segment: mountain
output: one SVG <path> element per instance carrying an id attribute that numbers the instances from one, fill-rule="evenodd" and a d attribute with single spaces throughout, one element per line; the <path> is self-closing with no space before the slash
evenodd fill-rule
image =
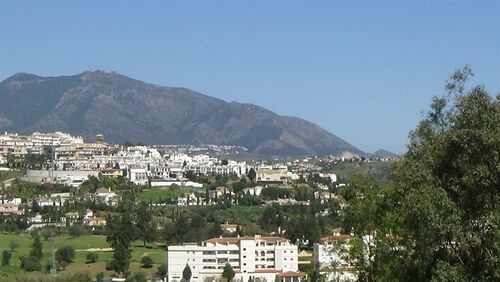
<path id="1" fill-rule="evenodd" d="M 383 149 L 380 149 L 378 150 L 372 154 L 371 153 L 371 157 L 376 158 L 393 158 L 398 157 L 398 155 L 394 153 Z"/>
<path id="2" fill-rule="evenodd" d="M 159 86 L 136 80 L 114 72 L 100 71 L 88 71 L 72 76 L 42 77 L 25 73 L 18 73 L 0 83 L 0 132 L 8 131 L 29 134 L 34 131 L 63 131 L 90 139 L 98 133 L 104 134 L 106 141 L 110 143 L 138 142 L 152 144 L 221 144 L 246 146 L 252 155 L 272 156 L 327 155 L 345 152 L 362 153 L 360 150 L 334 135 L 314 124 L 299 118 L 282 116 L 256 105 L 233 102 L 229 103 L 185 88 Z"/>

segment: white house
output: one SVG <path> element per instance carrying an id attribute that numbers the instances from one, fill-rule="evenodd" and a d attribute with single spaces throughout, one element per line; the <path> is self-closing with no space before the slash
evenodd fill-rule
<path id="1" fill-rule="evenodd" d="M 181 281 L 183 271 L 187 264 L 191 268 L 192 274 L 191 281 L 196 282 L 206 281 L 212 278 L 220 278 L 222 274 L 224 266 L 228 263 L 231 265 L 235 273 L 234 281 L 248 281 L 251 277 L 255 279 L 258 278 L 262 281 L 301 281 L 304 274 L 298 271 L 298 249 L 296 245 L 292 244 L 286 239 L 279 237 L 262 237 L 258 235 L 252 237 L 227 237 L 213 238 L 202 242 L 201 245 L 195 244 L 185 244 L 178 246 L 168 246 L 168 281 Z"/>
<path id="2" fill-rule="evenodd" d="M 128 180 L 137 185 L 146 185 L 149 183 L 148 172 L 146 168 L 136 167 L 130 167 L 128 171 Z"/>

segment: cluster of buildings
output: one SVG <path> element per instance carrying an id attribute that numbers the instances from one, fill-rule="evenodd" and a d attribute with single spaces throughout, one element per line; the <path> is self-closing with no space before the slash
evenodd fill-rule
<path id="1" fill-rule="evenodd" d="M 271 281 L 296 282 L 303 281 L 304 273 L 298 271 L 298 247 L 285 238 L 277 237 L 263 237 L 256 235 L 252 237 L 226 237 L 214 238 L 204 241 L 199 244 L 186 244 L 168 247 L 168 281 L 181 281 L 183 277 L 183 272 L 186 266 L 190 266 L 192 274 L 191 282 L 216 280 L 221 277 L 224 268 L 228 263 L 235 272 L 234 281 L 260 281 Z"/>
<path id="2" fill-rule="evenodd" d="M 303 272 L 299 271 L 299 253 L 297 245 L 293 244 L 287 239 L 279 237 L 267 237 L 256 235 L 252 237 L 224 237 L 214 238 L 201 242 L 201 244 L 191 243 L 168 247 L 167 255 L 168 255 L 167 281 L 182 281 L 184 268 L 189 267 L 192 274 L 191 281 L 215 281 L 221 277 L 224 268 L 228 263 L 235 273 L 234 281 L 245 281 L 294 282 L 307 281 Z M 350 242 L 354 237 L 350 235 L 343 235 L 337 229 L 333 235 L 321 238 L 319 243 L 314 244 L 313 255 L 313 261 L 319 268 L 320 273 L 325 277 L 325 281 L 357 281 L 357 275 L 356 270 L 348 257 Z M 373 236 L 363 236 L 364 244 L 369 244 Z M 236 225 L 225 224 L 225 226 L 235 229 Z"/>

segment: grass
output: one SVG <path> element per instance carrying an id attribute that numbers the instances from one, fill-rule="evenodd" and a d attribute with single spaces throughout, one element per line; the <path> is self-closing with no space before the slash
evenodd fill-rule
<path id="1" fill-rule="evenodd" d="M 14 178 L 18 177 L 23 176 L 24 172 L 20 171 L 0 171 L 0 182 Z"/>
<path id="2" fill-rule="evenodd" d="M 200 192 L 204 193 L 205 191 L 204 189 L 187 187 L 182 187 L 177 186 L 173 187 L 161 187 L 149 189 L 146 189 L 139 193 L 138 199 L 145 202 L 159 203 L 163 201 L 173 199 L 184 195 L 189 192 Z"/>
<path id="3" fill-rule="evenodd" d="M 97 262 L 91 264 L 86 262 L 87 249 L 96 248 L 110 248 L 105 236 L 91 235 L 87 235 L 74 238 L 63 236 L 56 237 L 54 244 L 55 248 L 59 248 L 63 246 L 70 245 L 74 247 L 76 251 L 74 261 L 65 269 L 64 273 L 82 272 L 83 271 L 95 274 L 103 271 L 107 276 L 113 273 L 105 270 L 106 262 L 111 260 L 112 256 L 112 251 L 98 251 L 99 258 Z M 152 276 L 156 271 L 158 266 L 166 261 L 166 254 L 164 250 L 158 247 L 154 248 L 150 246 L 144 247 L 142 242 L 137 241 L 132 244 L 132 251 L 131 264 L 129 270 L 133 272 L 141 271 Z M 31 236 L 24 234 L 17 235 L 13 234 L 0 234 L 0 252 L 4 250 L 9 250 L 9 243 L 14 240 L 19 244 L 19 248 L 14 251 L 9 266 L 0 266 L 0 276 L 9 277 L 27 274 L 24 270 L 20 269 L 20 262 L 19 258 L 22 256 L 28 256 L 32 244 L 32 240 Z M 42 272 L 51 258 L 51 240 L 46 241 L 42 239 L 43 248 L 42 267 Z M 150 256 L 156 264 L 150 269 L 141 268 L 141 258 L 146 255 Z"/>

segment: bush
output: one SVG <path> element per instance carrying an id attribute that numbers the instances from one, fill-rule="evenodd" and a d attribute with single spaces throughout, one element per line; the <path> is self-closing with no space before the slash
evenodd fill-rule
<path id="1" fill-rule="evenodd" d="M 94 252 L 89 252 L 86 257 L 87 261 L 87 262 L 91 263 L 95 263 L 98 259 L 98 253 Z"/>
<path id="2" fill-rule="evenodd" d="M 67 263 L 71 263 L 75 255 L 75 251 L 73 247 L 68 245 L 69 246 L 64 246 L 57 250 L 55 256 L 56 261 L 59 263 L 63 262 Z"/>
<path id="3" fill-rule="evenodd" d="M 143 269 L 144 268 L 151 268 L 154 262 L 153 262 L 152 258 L 148 256 L 143 256 L 145 257 L 142 257 L 141 261 Z"/>
<path id="4" fill-rule="evenodd" d="M 167 265 L 165 264 L 160 264 L 162 265 L 158 266 L 157 271 L 157 275 L 161 277 L 165 277 L 167 274 Z"/>
<path id="5" fill-rule="evenodd" d="M 75 225 L 71 225 L 68 229 L 69 235 L 73 237 L 74 238 L 79 237 L 77 236 L 85 235 L 87 232 L 86 228 L 84 226 L 77 224 L 73 224 Z"/>
<path id="6" fill-rule="evenodd" d="M 40 259 L 38 257 L 34 256 L 31 256 L 27 257 L 21 257 L 20 259 L 21 263 L 20 267 L 23 269 L 24 269 L 29 272 L 36 271 L 40 271 L 41 269 Z"/>
<path id="7" fill-rule="evenodd" d="M 4 250 L 2 253 L 2 258 L 1 265 L 6 266 L 6 265 L 10 265 L 10 260 L 12 256 L 12 255 L 8 250 Z"/>

